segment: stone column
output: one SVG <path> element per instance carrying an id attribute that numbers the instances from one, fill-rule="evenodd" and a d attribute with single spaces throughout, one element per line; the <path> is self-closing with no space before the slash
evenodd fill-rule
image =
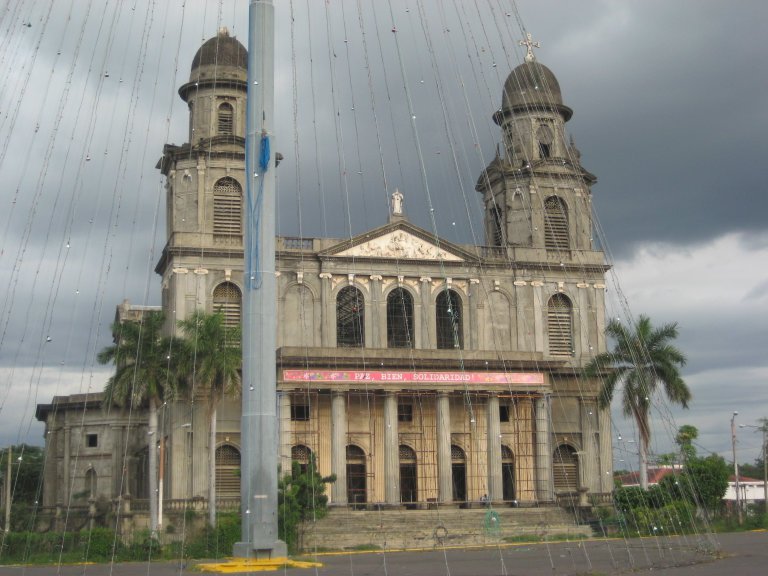
<path id="1" fill-rule="evenodd" d="M 45 443 L 44 478 L 45 478 L 43 487 L 44 491 L 43 502 L 43 506 L 54 506 L 57 502 L 57 481 L 59 456 L 60 428 L 54 427 L 54 420 L 49 416 L 47 426 L 49 427 Z"/>
<path id="2" fill-rule="evenodd" d="M 329 273 L 320 273 L 319 275 L 321 286 L 321 297 L 320 301 L 321 315 L 321 347 L 332 347 L 336 345 L 331 343 L 331 324 L 332 318 L 336 316 L 331 311 L 335 312 L 335 306 L 331 306 L 330 298 L 332 275 Z"/>
<path id="3" fill-rule="evenodd" d="M 384 453 L 385 493 L 385 502 L 390 505 L 398 504 L 400 500 L 399 457 L 399 441 L 397 411 L 397 395 L 393 392 L 387 392 L 385 396 L 384 405 Z"/>
<path id="4" fill-rule="evenodd" d="M 347 479 L 346 456 L 347 434 L 346 392 L 336 391 L 332 393 L 331 410 L 331 430 L 332 435 L 331 454 L 332 471 L 336 476 L 336 481 L 332 485 L 332 503 L 336 505 L 346 505 L 348 501 L 347 488 Z"/>
<path id="5" fill-rule="evenodd" d="M 468 349 L 475 350 L 479 349 L 478 313 L 479 295 L 479 279 L 470 278 L 468 282 L 468 291 L 469 303 L 468 310 L 469 344 Z"/>
<path id="6" fill-rule="evenodd" d="M 421 287 L 421 320 L 420 341 L 417 343 L 416 348 L 431 349 L 436 347 L 436 327 L 433 321 L 434 315 L 432 313 L 431 296 L 432 278 L 428 277 L 420 277 Z"/>
<path id="7" fill-rule="evenodd" d="M 535 400 L 536 436 L 536 492 L 538 501 L 554 501 L 554 492 L 552 470 L 552 457 L 550 423 L 550 405 L 548 396 L 543 396 Z"/>
<path id="8" fill-rule="evenodd" d="M 600 491 L 605 493 L 613 491 L 613 466 L 611 428 L 611 420 L 610 409 L 604 409 L 598 408 L 599 446 L 599 472 L 601 477 L 600 486 Z"/>
<path id="9" fill-rule="evenodd" d="M 439 501 L 442 503 L 451 503 L 453 499 L 452 465 L 451 456 L 451 428 L 450 405 L 450 395 L 446 392 L 439 392 L 437 398 L 437 451 L 438 473 L 438 487 Z"/>
<path id="10" fill-rule="evenodd" d="M 531 285 L 533 288 L 534 325 L 535 339 L 535 346 L 534 350 L 539 352 L 544 351 L 544 328 L 547 322 L 546 313 L 546 303 L 543 303 L 543 282 L 539 281 L 532 281 Z"/>
<path id="11" fill-rule="evenodd" d="M 581 483 L 581 487 L 586 487 L 591 491 L 597 490 L 599 485 L 598 458 L 598 452 L 596 434 L 597 430 L 597 410 L 596 403 L 581 399 L 581 404 L 582 420 L 581 424 L 582 428 L 582 444 L 580 461 Z"/>
<path id="12" fill-rule="evenodd" d="M 123 489 L 123 476 L 122 472 L 123 466 L 123 454 L 124 450 L 123 443 L 123 426 L 116 425 L 111 428 L 112 440 L 112 483 L 111 498 L 117 498 L 122 495 Z"/>
<path id="13" fill-rule="evenodd" d="M 64 480 L 63 485 L 62 504 L 68 507 L 70 499 L 71 479 L 70 457 L 71 449 L 71 430 L 68 424 L 64 426 L 64 451 L 63 472 Z"/>
<path id="14" fill-rule="evenodd" d="M 487 450 L 488 472 L 488 498 L 490 502 L 503 500 L 503 481 L 502 476 L 500 414 L 499 399 L 497 395 L 492 393 L 488 397 L 486 418 L 487 420 Z"/>
<path id="15" fill-rule="evenodd" d="M 279 464 L 281 467 L 281 474 L 290 473 L 292 464 L 291 458 L 292 438 L 291 403 L 291 396 L 290 392 L 284 391 L 278 392 L 279 416 L 278 428 L 279 444 Z"/>
<path id="16" fill-rule="evenodd" d="M 370 333 L 371 337 L 370 341 L 366 339 L 366 347 L 380 348 L 385 347 L 381 340 L 381 326 L 384 321 L 385 315 L 381 315 L 382 275 L 370 275 L 371 282 L 370 303 L 369 308 L 371 312 L 370 317 L 370 323 L 366 322 L 366 333 Z"/>

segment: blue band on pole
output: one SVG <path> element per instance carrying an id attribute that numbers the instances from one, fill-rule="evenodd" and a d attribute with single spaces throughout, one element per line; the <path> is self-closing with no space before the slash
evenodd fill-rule
<path id="1" fill-rule="evenodd" d="M 270 139 L 265 133 L 261 138 L 260 144 L 259 159 L 258 163 L 262 173 L 259 178 L 259 183 L 257 195 L 255 201 L 249 196 L 248 201 L 248 209 L 251 216 L 252 229 L 251 240 L 251 246 L 249 252 L 249 260 L 246 267 L 247 273 L 247 282 L 248 286 L 251 290 L 259 288 L 262 282 L 259 256 L 258 243 L 260 236 L 260 229 L 263 198 L 264 182 L 264 173 L 268 170 L 270 162 Z"/>

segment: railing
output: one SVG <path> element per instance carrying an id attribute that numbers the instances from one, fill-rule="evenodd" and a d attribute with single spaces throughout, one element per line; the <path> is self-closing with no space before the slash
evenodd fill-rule
<path id="1" fill-rule="evenodd" d="M 282 242 L 282 248 L 289 250 L 312 250 L 313 246 L 313 238 L 289 237 L 284 237 L 280 239 Z"/>

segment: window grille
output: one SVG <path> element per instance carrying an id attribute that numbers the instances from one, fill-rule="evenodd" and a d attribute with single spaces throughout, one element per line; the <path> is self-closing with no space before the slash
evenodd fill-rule
<path id="1" fill-rule="evenodd" d="M 402 463 L 416 463 L 416 454 L 414 450 L 410 447 L 406 445 L 399 445 L 399 461 Z"/>
<path id="2" fill-rule="evenodd" d="M 291 404 L 290 409 L 292 421 L 309 421 L 311 414 L 309 397 L 305 395 L 294 395 L 291 399 Z"/>
<path id="3" fill-rule="evenodd" d="M 500 422 L 504 422 L 505 423 L 510 421 L 510 417 L 511 409 L 510 405 L 506 404 L 499 404 L 499 418 Z"/>
<path id="4" fill-rule="evenodd" d="M 310 448 L 304 445 L 296 445 L 291 448 L 291 459 L 302 464 L 308 464 L 310 460 L 312 452 Z"/>
<path id="5" fill-rule="evenodd" d="M 556 196 L 551 196 L 545 200 L 545 248 L 548 250 L 570 250 L 568 214 L 567 207 L 564 201 L 560 198 Z"/>
<path id="6" fill-rule="evenodd" d="M 445 290 L 440 292 L 436 300 L 437 349 L 463 349 L 463 338 L 462 307 L 460 298 L 457 293 L 452 290 Z"/>
<path id="7" fill-rule="evenodd" d="M 556 294 L 549 300 L 548 307 L 548 321 L 549 351 L 551 355 L 560 356 L 572 356 L 574 352 L 572 321 L 572 307 L 568 298 L 561 294 Z"/>
<path id="8" fill-rule="evenodd" d="M 223 498 L 232 498 L 240 496 L 240 452 L 234 447 L 230 445 L 222 445 L 216 449 L 215 456 L 216 480 L 216 495 Z"/>
<path id="9" fill-rule="evenodd" d="M 232 135 L 234 132 L 234 110 L 231 104 L 227 103 L 222 103 L 218 109 L 218 135 Z"/>
<path id="10" fill-rule="evenodd" d="M 408 291 L 402 288 L 397 288 L 389 294 L 387 301 L 387 342 L 389 348 L 413 348 L 413 301 L 412 297 Z"/>
<path id="11" fill-rule="evenodd" d="M 505 445 L 501 445 L 501 458 L 503 463 L 510 463 L 514 462 L 514 455 L 511 449 Z"/>
<path id="12" fill-rule="evenodd" d="M 398 422 L 413 422 L 413 403 L 408 399 L 399 399 L 397 408 Z"/>
<path id="13" fill-rule="evenodd" d="M 355 445 L 348 445 L 346 448 L 346 455 L 348 463 L 365 464 L 365 453 L 362 448 Z"/>
<path id="14" fill-rule="evenodd" d="M 236 285 L 230 282 L 226 282 L 218 285 L 214 290 L 213 295 L 213 308 L 214 312 L 221 312 L 224 317 L 224 322 L 226 326 L 231 327 L 239 325 L 241 321 L 241 307 L 242 299 L 240 290 Z"/>
<path id="15" fill-rule="evenodd" d="M 364 299 L 360 290 L 353 286 L 347 286 L 338 293 L 336 305 L 337 323 L 337 346 L 342 347 L 364 347 Z"/>
<path id="16" fill-rule="evenodd" d="M 466 457 L 464 452 L 462 448 L 456 445 L 451 445 L 451 458 L 452 462 L 457 463 L 461 462 L 462 463 L 466 461 Z"/>
<path id="17" fill-rule="evenodd" d="M 226 177 L 217 181 L 214 186 L 213 193 L 214 206 L 213 215 L 213 231 L 215 240 L 222 242 L 230 242 L 232 237 L 242 238 L 242 188 L 234 178 Z"/>

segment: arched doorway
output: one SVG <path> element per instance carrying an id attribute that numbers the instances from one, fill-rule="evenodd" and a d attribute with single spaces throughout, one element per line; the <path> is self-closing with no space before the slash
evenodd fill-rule
<path id="1" fill-rule="evenodd" d="M 215 454 L 215 466 L 216 476 L 215 480 L 216 494 L 218 498 L 240 498 L 240 452 L 234 446 L 228 445 L 222 445 L 217 448 Z"/>
<path id="2" fill-rule="evenodd" d="M 312 456 L 312 452 L 310 448 L 304 445 L 296 445 L 291 448 L 291 462 L 292 460 L 291 472 L 293 475 L 293 463 L 298 463 L 299 473 L 303 474 L 307 473 Z"/>
<path id="3" fill-rule="evenodd" d="M 406 445 L 399 445 L 399 452 L 400 480 L 400 496 L 401 502 L 406 503 L 416 502 L 418 498 L 416 453 L 412 448 Z"/>
<path id="4" fill-rule="evenodd" d="M 501 449 L 502 465 L 502 499 L 505 501 L 512 501 L 516 499 L 515 488 L 515 464 L 514 455 L 509 447 L 502 445 Z"/>
<path id="5" fill-rule="evenodd" d="M 453 500 L 456 502 L 467 502 L 466 459 L 465 453 L 462 448 L 456 445 L 451 445 L 452 474 L 453 494 Z"/>
<path id="6" fill-rule="evenodd" d="M 557 447 L 553 456 L 553 470 L 554 488 L 555 492 L 574 492 L 578 490 L 579 486 L 578 456 L 576 450 L 571 446 L 563 444 Z"/>
<path id="7" fill-rule="evenodd" d="M 346 449 L 347 467 L 347 488 L 348 502 L 354 507 L 364 507 L 367 500 L 367 485 L 366 478 L 367 474 L 366 465 L 366 457 L 364 451 L 359 447 L 355 445 L 348 445 Z"/>

